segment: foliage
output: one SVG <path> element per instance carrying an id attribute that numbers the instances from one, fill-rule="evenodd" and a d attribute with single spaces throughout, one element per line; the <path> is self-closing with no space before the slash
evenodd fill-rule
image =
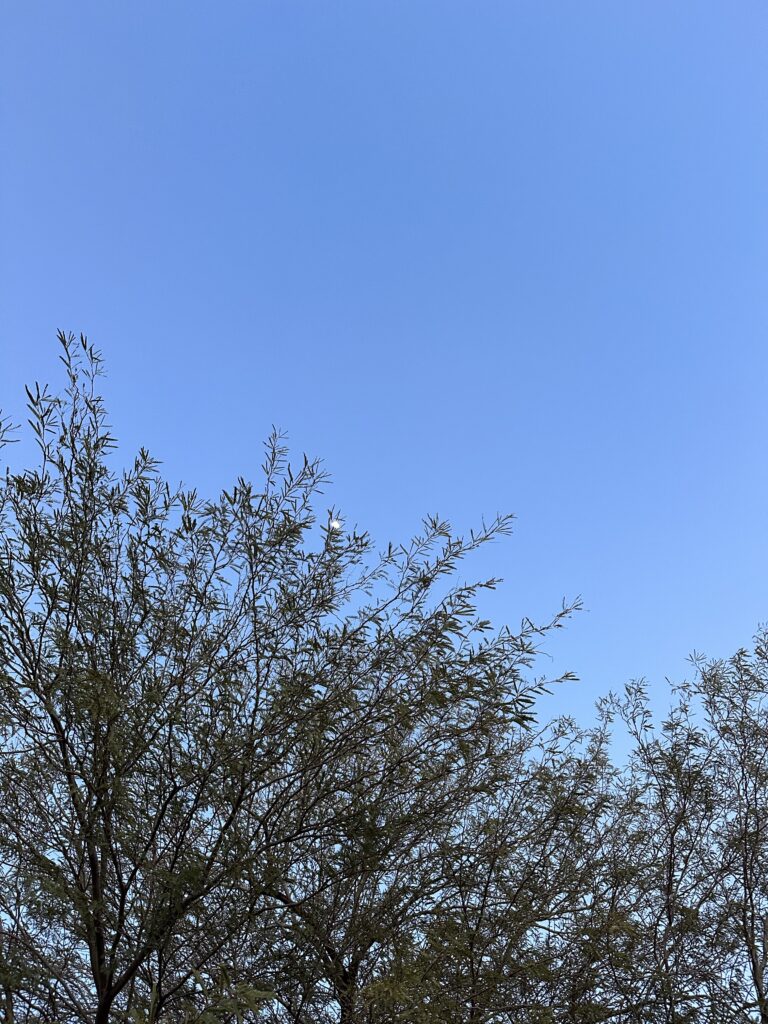
<path id="1" fill-rule="evenodd" d="M 642 683 L 601 701 L 597 726 L 587 731 L 568 718 L 539 724 L 535 701 L 547 684 L 530 673 L 539 643 L 571 613 L 567 605 L 548 624 L 496 629 L 477 616 L 476 599 L 499 581 L 457 582 L 461 560 L 511 527 L 503 517 L 462 538 L 435 516 L 410 543 L 375 554 L 370 538 L 316 508 L 326 476 L 316 461 L 291 467 L 280 435 L 271 436 L 259 485 L 241 479 L 212 501 L 164 482 L 158 462 L 142 449 L 130 468 L 119 472 L 98 386 L 102 359 L 86 340 L 60 335 L 66 390 L 28 389 L 29 423 L 40 453 L 36 469 L 8 473 L 0 487 L 0 1007 L 8 1024 L 396 1024 L 656 1024 L 768 1022 L 768 717 L 768 636 L 726 662 L 697 662 L 695 679 L 677 688 L 668 716 L 656 724 Z M 633 745 L 626 765 L 611 762 L 611 728 L 620 719 Z M 11 440 L 9 423 L 1 421 L 0 442 Z"/>

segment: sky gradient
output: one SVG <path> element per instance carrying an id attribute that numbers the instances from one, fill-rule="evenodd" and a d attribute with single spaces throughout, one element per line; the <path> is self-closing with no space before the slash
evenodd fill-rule
<path id="1" fill-rule="evenodd" d="M 487 605 L 497 622 L 548 616 L 564 598 L 582 594 L 585 608 L 553 645 L 541 671 L 574 670 L 582 680 L 559 692 L 552 705 L 587 719 L 594 697 L 642 675 L 662 700 L 665 676 L 682 679 L 692 649 L 723 657 L 745 644 L 768 614 L 768 402 L 768 4 L 757 2 L 416 0 L 76 3 L 8 2 L 0 18 L 0 407 L 21 420 L 25 381 L 58 381 L 55 330 L 83 331 L 103 350 L 109 373 L 104 390 L 126 459 L 142 444 L 164 461 L 167 474 L 210 494 L 240 475 L 258 477 L 263 441 L 274 423 L 287 432 L 294 451 L 322 457 L 335 480 L 326 497 L 381 542 L 408 539 L 426 512 L 438 512 L 463 530 L 500 510 L 517 513 L 516 533 L 474 561 L 467 575 L 504 575 L 506 583 Z"/>

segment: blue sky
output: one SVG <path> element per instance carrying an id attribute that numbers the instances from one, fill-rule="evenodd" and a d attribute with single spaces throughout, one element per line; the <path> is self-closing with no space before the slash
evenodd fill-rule
<path id="1" fill-rule="evenodd" d="M 143 443 L 164 461 L 168 475 L 213 492 L 240 474 L 257 477 L 262 443 L 273 422 L 287 431 L 294 451 L 323 457 L 335 480 L 327 499 L 381 541 L 406 539 L 426 512 L 437 511 L 463 529 L 500 510 L 517 513 L 516 534 L 473 563 L 477 574 L 498 573 L 507 580 L 487 609 L 499 623 L 556 611 L 563 596 L 583 595 L 585 609 L 551 647 L 544 671 L 573 668 L 583 681 L 557 693 L 556 706 L 586 718 L 595 696 L 644 675 L 661 697 L 666 675 L 681 679 L 691 650 L 727 656 L 768 619 L 768 418 L 766 394 L 768 300 L 768 4 L 757 2 L 416 0 L 70 3 L 7 0 L 0 30 L 2 157 L 0 164 L 0 406 L 21 418 L 24 381 L 57 379 L 55 329 L 83 331 L 105 352 L 112 422 L 128 454 Z"/>

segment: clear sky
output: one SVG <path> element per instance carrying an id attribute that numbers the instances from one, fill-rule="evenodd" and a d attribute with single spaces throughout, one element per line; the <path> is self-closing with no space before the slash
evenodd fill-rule
<path id="1" fill-rule="evenodd" d="M 558 692 L 558 706 L 586 716 L 595 695 L 642 675 L 662 694 L 665 675 L 682 678 L 691 649 L 727 656 L 768 619 L 768 402 L 768 4 L 763 0 L 463 0 L 250 0 L 70 3 L 5 0 L 0 17 L 0 405 L 21 418 L 24 381 L 57 379 L 55 329 L 84 331 L 106 354 L 111 418 L 127 454 L 143 443 L 165 462 L 168 475 L 212 492 L 241 474 L 257 477 L 262 442 L 273 423 L 287 430 L 295 452 L 321 456 L 335 479 L 327 498 L 382 542 L 408 538 L 426 512 L 437 511 L 463 529 L 500 510 L 518 514 L 516 533 L 474 564 L 507 579 L 489 607 L 497 621 L 547 615 L 566 596 L 582 594 L 586 609 L 559 638 L 542 670 L 572 667 L 583 681 Z"/>

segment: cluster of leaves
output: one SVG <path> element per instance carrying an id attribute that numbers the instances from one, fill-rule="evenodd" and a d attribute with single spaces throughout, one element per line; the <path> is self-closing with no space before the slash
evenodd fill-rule
<path id="1" fill-rule="evenodd" d="M 586 732 L 567 719 L 540 727 L 533 712 L 546 683 L 531 672 L 541 638 L 561 625 L 573 607 L 564 607 L 550 623 L 495 630 L 475 613 L 478 594 L 498 582 L 456 583 L 460 560 L 511 526 L 503 517 L 462 539 L 435 517 L 410 544 L 375 554 L 367 535 L 346 530 L 334 512 L 319 521 L 316 506 L 325 478 L 317 462 L 292 468 L 279 435 L 271 437 L 259 487 L 242 480 L 213 501 L 168 485 L 145 450 L 125 472 L 112 469 L 113 444 L 99 392 L 100 356 L 86 341 L 60 336 L 67 386 L 61 395 L 29 389 L 30 422 L 40 453 L 37 469 L 8 475 L 0 487 L 0 1007 L 8 1024 L 332 1024 L 513 1024 L 767 1021 L 768 914 L 764 815 L 768 793 L 765 642 L 725 664 L 704 665 L 656 731 L 642 686 L 602 702 L 599 726 Z M 633 735 L 633 757 L 620 769 L 609 758 L 610 727 L 618 714 Z"/>

